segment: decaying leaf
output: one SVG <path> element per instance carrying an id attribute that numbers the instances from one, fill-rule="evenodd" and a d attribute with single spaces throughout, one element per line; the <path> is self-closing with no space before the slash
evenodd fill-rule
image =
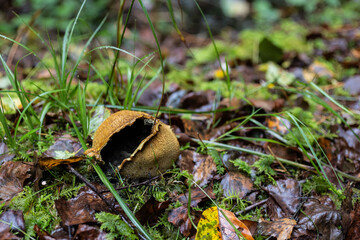
<path id="1" fill-rule="evenodd" d="M 316 199 L 311 199 L 306 203 L 304 205 L 304 213 L 299 216 L 298 224 L 295 226 L 293 237 L 298 237 L 296 238 L 307 236 L 314 238 L 317 238 L 321 240 L 334 239 L 344 239 L 345 235 L 344 229 L 348 229 L 346 228 L 349 227 L 344 224 L 348 224 L 342 212 L 334 209 L 334 207 L 325 202 L 322 202 Z"/>
<path id="2" fill-rule="evenodd" d="M 241 198 L 242 198 L 251 191 L 253 190 L 253 183 L 250 178 L 238 172 L 227 172 L 221 182 L 222 189 L 224 190 L 224 197 L 237 196 Z"/>
<path id="3" fill-rule="evenodd" d="M 268 202 L 270 215 L 272 219 L 276 219 L 284 217 L 289 217 L 295 213 L 298 209 L 300 202 L 300 196 L 301 190 L 298 181 L 291 179 L 287 179 L 285 180 L 278 180 L 276 185 L 269 185 L 266 189 L 271 197 Z"/>
<path id="4" fill-rule="evenodd" d="M 211 156 L 207 155 L 200 154 L 190 150 L 186 150 L 181 152 L 178 163 L 180 166 L 181 171 L 187 170 L 188 172 L 193 174 L 194 178 L 194 181 L 198 183 L 200 187 L 201 186 L 207 185 L 216 172 L 216 166 Z"/>
<path id="5" fill-rule="evenodd" d="M 7 201 L 11 200 L 12 198 L 23 190 L 24 181 L 32 176 L 30 173 L 33 167 L 31 163 L 16 162 L 10 161 L 3 164 L 0 169 L 0 202 Z"/>
<path id="6" fill-rule="evenodd" d="M 84 224 L 80 224 L 78 227 L 74 237 L 74 239 L 79 239 L 98 240 L 106 240 L 106 233 L 96 226 L 92 226 Z"/>
<path id="7" fill-rule="evenodd" d="M 191 201 L 190 206 L 193 207 L 197 206 L 199 203 L 203 201 L 208 199 L 210 197 L 211 199 L 215 199 L 215 195 L 212 190 L 212 186 L 210 185 L 205 189 L 203 189 L 203 191 L 197 187 L 196 188 L 191 190 Z M 175 198 L 174 201 L 178 201 L 183 204 L 186 205 L 188 204 L 188 199 L 189 193 L 187 192 L 186 194 L 182 194 Z M 203 192 L 204 190 L 207 194 L 207 195 Z"/>
<path id="8" fill-rule="evenodd" d="M 141 208 L 135 215 L 139 222 L 144 225 L 148 224 L 151 226 L 155 224 L 158 220 L 158 219 L 165 211 L 171 202 L 170 200 L 164 201 L 165 202 L 160 202 L 156 201 L 154 197 L 151 197 Z"/>
<path id="9" fill-rule="evenodd" d="M 293 219 L 285 218 L 281 218 L 283 219 L 278 219 L 274 221 L 262 221 L 258 224 L 257 228 L 257 232 L 259 235 L 276 237 L 277 239 L 278 240 L 283 240 L 290 239 L 293 229 L 297 222 Z"/>
<path id="10" fill-rule="evenodd" d="M 265 37 L 260 41 L 259 46 L 259 56 L 263 62 L 271 61 L 275 62 L 279 62 L 283 57 L 283 49 L 278 46 L 270 39 L 266 37 Z"/>
<path id="11" fill-rule="evenodd" d="M 346 239 L 360 239 L 360 227 L 359 229 L 360 223 L 360 203 L 358 202 L 357 202 L 354 207 L 354 209 L 352 213 L 352 222 L 347 233 Z"/>
<path id="12" fill-rule="evenodd" d="M 8 152 L 8 148 L 6 144 L 4 142 L 0 142 L 0 165 L 1 165 L 5 162 L 12 160 L 15 156 L 15 154 L 11 154 Z"/>
<path id="13" fill-rule="evenodd" d="M 357 95 L 360 94 L 360 75 L 354 75 L 356 76 L 352 76 L 346 79 L 344 83 L 344 89 L 348 91 L 349 93 L 353 95 Z"/>
<path id="14" fill-rule="evenodd" d="M 284 134 L 288 133 L 288 129 L 292 128 L 290 123 L 289 120 L 283 118 L 271 116 L 269 117 L 267 117 L 266 120 L 267 126 L 271 129 L 282 134 Z"/>
<path id="15" fill-rule="evenodd" d="M 89 129 L 89 133 L 92 137 L 93 135 L 97 129 L 105 119 L 109 117 L 111 113 L 109 109 L 108 109 L 103 106 L 96 106 L 94 111 L 91 117 L 90 122 Z"/>
<path id="16" fill-rule="evenodd" d="M 168 221 L 172 223 L 175 226 L 179 228 L 181 233 L 186 237 L 189 237 L 195 235 L 196 231 L 189 218 L 188 217 L 188 211 L 187 207 L 183 206 L 181 206 L 170 211 L 168 217 Z M 193 219 L 194 224 L 198 223 L 201 216 L 201 212 L 197 211 L 191 210 L 191 215 Z"/>
<path id="17" fill-rule="evenodd" d="M 20 211 L 8 210 L 0 215 L 0 240 L 17 239 L 22 239 L 23 233 L 25 230 L 25 224 L 24 217 L 22 211 Z M 14 234 L 17 233 L 17 235 Z"/>
<path id="18" fill-rule="evenodd" d="M 215 98 L 216 93 L 215 91 L 207 90 L 209 91 L 204 91 L 190 92 L 183 96 L 180 102 L 180 108 L 196 110 L 197 111 L 208 111 L 212 109 Z"/>
<path id="19" fill-rule="evenodd" d="M 60 217 L 64 225 L 68 226 L 80 224 L 84 223 L 97 222 L 95 217 L 95 213 L 102 212 L 109 212 L 110 210 L 104 201 L 94 192 L 87 187 L 82 187 L 76 197 L 69 200 L 61 199 L 55 201 L 55 206 Z M 111 194 L 104 195 L 104 197 L 115 202 Z"/>
<path id="20" fill-rule="evenodd" d="M 64 135 L 55 141 L 55 143 L 51 146 L 48 149 L 38 161 L 39 166 L 45 169 L 50 169 L 59 165 L 74 163 L 82 160 L 85 158 L 82 155 L 84 151 L 83 150 L 80 143 L 68 135 Z"/>
<path id="21" fill-rule="evenodd" d="M 211 207 L 203 212 L 197 228 L 196 240 L 205 239 L 213 239 L 234 240 L 244 238 L 248 240 L 253 240 L 251 233 L 247 226 L 236 217 L 235 214 L 229 211 L 215 207 Z"/>

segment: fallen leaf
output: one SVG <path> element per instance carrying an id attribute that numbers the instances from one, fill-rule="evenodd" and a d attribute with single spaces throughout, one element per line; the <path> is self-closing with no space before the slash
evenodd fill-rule
<path id="1" fill-rule="evenodd" d="M 279 99 L 273 100 L 269 100 L 251 99 L 252 98 L 248 99 L 252 105 L 253 105 L 257 108 L 261 108 L 265 110 L 267 112 L 271 112 L 275 110 L 276 111 L 280 111 L 283 106 L 285 102 L 285 100 L 281 98 Z"/>
<path id="2" fill-rule="evenodd" d="M 275 185 L 270 185 L 266 187 L 266 189 L 271 197 L 268 202 L 269 208 L 269 214 L 272 219 L 276 219 L 291 216 L 297 212 L 300 202 L 300 198 L 301 190 L 300 185 L 297 180 L 291 179 L 287 179 L 283 180 L 278 180 Z M 276 209 L 279 207 L 281 209 Z"/>
<path id="3" fill-rule="evenodd" d="M 183 206 L 181 206 L 170 211 L 168 217 L 168 221 L 180 229 L 180 232 L 186 237 L 190 237 L 196 234 L 196 230 L 188 217 L 188 211 L 187 207 Z M 201 212 L 192 210 L 190 215 L 193 217 L 193 221 L 195 225 L 197 225 L 201 216 Z"/>
<path id="4" fill-rule="evenodd" d="M 11 160 L 15 157 L 15 154 L 11 154 L 7 151 L 9 151 L 7 146 L 4 142 L 0 142 L 0 166 L 4 163 Z"/>
<path id="5" fill-rule="evenodd" d="M 348 91 L 351 95 L 356 95 L 360 94 L 360 75 L 355 75 L 348 78 L 344 81 L 344 89 Z"/>
<path id="6" fill-rule="evenodd" d="M 331 78 L 335 76 L 335 73 L 331 70 L 329 68 L 326 64 L 323 63 L 318 61 L 314 61 L 309 67 L 307 71 L 311 73 L 306 80 L 309 82 L 313 80 L 314 80 L 315 77 L 324 77 Z"/>
<path id="7" fill-rule="evenodd" d="M 271 129 L 281 134 L 285 134 L 288 133 L 288 129 L 292 128 L 291 127 L 291 123 L 287 119 L 276 116 L 277 117 L 271 116 L 266 118 L 266 125 Z"/>
<path id="8" fill-rule="evenodd" d="M 59 165 L 75 163 L 80 161 L 84 159 L 82 155 L 84 152 L 80 143 L 68 135 L 64 135 L 57 140 L 53 145 L 49 147 L 47 151 L 42 155 L 38 162 L 39 166 L 45 169 L 50 169 Z"/>
<path id="9" fill-rule="evenodd" d="M 198 183 L 200 187 L 201 186 L 208 184 L 215 174 L 216 172 L 216 166 L 211 156 L 207 155 L 200 154 L 190 150 L 185 150 L 180 153 L 180 155 L 179 160 L 177 164 L 180 166 L 180 170 L 182 171 L 186 170 L 190 173 L 192 173 L 194 177 L 194 181 Z"/>
<path id="10" fill-rule="evenodd" d="M 267 64 L 266 79 L 270 87 L 270 84 L 278 84 L 283 87 L 287 87 L 293 83 L 296 80 L 295 75 L 283 69 L 277 65 L 271 62 Z"/>
<path id="11" fill-rule="evenodd" d="M 0 202 L 6 202 L 10 200 L 19 193 L 23 191 L 23 187 L 25 180 L 31 177 L 30 173 L 33 168 L 32 164 L 30 163 L 16 162 L 10 161 L 3 164 L 0 169 Z"/>
<path id="12" fill-rule="evenodd" d="M 111 111 L 103 106 L 101 105 L 95 107 L 95 111 L 93 112 L 91 117 L 90 120 L 89 130 L 89 134 L 93 137 L 93 135 L 97 129 L 101 124 L 107 118 L 111 115 Z"/>
<path id="13" fill-rule="evenodd" d="M 360 203 L 358 202 L 357 202 L 354 207 L 354 209 L 352 213 L 352 222 L 347 233 L 346 238 L 347 239 L 360 239 L 360 227 L 359 229 L 360 223 Z"/>
<path id="14" fill-rule="evenodd" d="M 207 140 L 206 138 L 207 130 L 203 127 L 207 125 L 210 120 L 210 119 L 193 120 L 187 119 L 182 119 L 184 131 L 184 133 L 191 137 L 195 138 L 199 138 Z"/>
<path id="15" fill-rule="evenodd" d="M 264 148 L 266 149 L 268 154 L 273 155 L 277 157 L 287 159 L 291 159 L 292 161 L 301 162 L 303 161 L 303 154 L 298 148 L 294 147 L 286 147 L 282 145 L 274 143 L 268 142 L 264 144 Z"/>
<path id="16" fill-rule="evenodd" d="M 275 237 L 279 240 L 283 240 L 290 239 L 293 229 L 297 222 L 293 219 L 285 218 L 281 218 L 283 219 L 278 219 L 274 221 L 260 221 L 257 227 L 257 232 L 259 235 Z"/>
<path id="17" fill-rule="evenodd" d="M 49 233 L 39 228 L 39 227 L 36 223 L 34 226 L 34 230 L 36 233 L 39 240 L 56 240 L 56 238 L 52 237 Z"/>
<path id="18" fill-rule="evenodd" d="M 209 91 L 204 91 L 190 92 L 183 96 L 183 97 L 180 102 L 180 108 L 187 109 L 189 109 L 197 111 L 208 111 L 212 109 L 215 98 L 216 93 L 215 91 L 207 90 Z"/>
<path id="19" fill-rule="evenodd" d="M 146 88 L 145 88 L 138 101 L 138 104 L 145 106 L 158 106 L 159 103 L 161 98 L 162 92 L 162 82 L 159 80 L 157 80 L 153 82 Z"/>
<path id="20" fill-rule="evenodd" d="M 0 215 L 0 240 L 17 239 L 22 239 L 23 233 L 25 230 L 25 224 L 24 217 L 22 211 L 20 211 L 8 210 Z"/>
<path id="21" fill-rule="evenodd" d="M 97 194 L 87 187 L 82 187 L 76 197 L 69 200 L 66 200 L 62 198 L 55 201 L 55 207 L 64 225 L 68 226 L 80 224 L 84 223 L 97 222 L 95 215 L 95 213 L 102 212 L 110 212 L 109 208 L 106 204 Z M 107 193 L 104 197 L 114 203 L 114 199 L 111 194 Z"/>
<path id="22" fill-rule="evenodd" d="M 47 151 L 45 151 L 42 157 L 46 158 L 61 159 L 65 159 L 73 157 L 78 157 L 83 154 L 83 150 L 81 144 L 70 136 L 69 135 L 65 135 L 57 139 L 53 145 L 49 147 Z"/>
<path id="23" fill-rule="evenodd" d="M 208 186 L 205 190 L 204 188 L 203 191 L 200 188 L 196 187 L 196 188 L 191 190 L 191 201 L 190 205 L 191 207 L 195 207 L 199 205 L 198 204 L 204 200 L 208 200 L 210 196 L 211 199 L 215 199 L 215 195 L 212 190 L 212 186 Z M 185 205 L 188 204 L 188 199 L 189 193 L 187 192 L 186 194 L 182 194 L 175 198 L 174 201 L 178 201 L 183 204 Z M 204 190 L 207 194 L 207 196 L 204 192 L 203 193 Z"/>
<path id="24" fill-rule="evenodd" d="M 84 224 L 80 224 L 78 227 L 74 237 L 74 239 L 78 239 L 95 240 L 106 240 L 106 233 L 96 226 L 92 226 Z"/>
<path id="25" fill-rule="evenodd" d="M 197 227 L 197 233 L 195 239 L 214 239 L 233 240 L 240 239 L 243 237 L 248 240 L 253 240 L 251 233 L 247 226 L 236 217 L 234 213 L 231 212 L 224 209 L 218 208 L 216 206 L 207 209 L 203 212 L 200 220 Z M 235 231 L 234 226 L 236 229 Z M 240 232 L 240 234 L 237 233 Z"/>
<path id="26" fill-rule="evenodd" d="M 156 201 L 154 197 L 151 197 L 141 208 L 140 210 L 136 212 L 136 217 L 142 225 L 147 225 L 151 226 L 155 224 L 158 220 L 158 219 L 165 211 L 171 202 L 172 201 L 168 200 L 163 202 Z"/>
<path id="27" fill-rule="evenodd" d="M 242 198 L 247 195 L 247 194 L 253 190 L 253 183 L 250 178 L 238 172 L 227 172 L 221 182 L 221 185 L 224 192 L 224 197 L 232 197 L 236 196 L 240 198 Z"/>
<path id="28" fill-rule="evenodd" d="M 314 199 L 310 198 L 308 202 L 304 204 L 303 213 L 304 214 L 300 214 L 299 219 L 293 233 L 292 237 L 297 238 L 304 237 L 317 238 L 321 240 L 334 239 L 344 239 L 345 234 L 344 229 L 347 229 L 343 222 L 343 214 L 341 211 L 335 210 L 333 204 L 325 202 L 320 199 Z M 325 201 L 329 201 L 326 198 Z"/>

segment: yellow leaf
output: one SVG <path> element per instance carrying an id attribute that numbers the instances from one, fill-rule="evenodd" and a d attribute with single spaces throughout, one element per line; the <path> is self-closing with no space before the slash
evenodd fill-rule
<path id="1" fill-rule="evenodd" d="M 237 218 L 234 213 L 226 210 L 215 207 L 211 207 L 203 212 L 202 217 L 199 222 L 197 228 L 197 232 L 195 240 L 212 239 L 233 240 L 240 239 L 253 240 L 252 236 L 248 227 Z M 234 226 L 237 230 L 235 232 Z M 238 234 L 239 231 L 242 234 Z"/>
<path id="2" fill-rule="evenodd" d="M 202 217 L 199 222 L 197 228 L 197 233 L 195 239 L 195 240 L 216 239 L 221 239 L 221 234 L 218 228 L 219 224 L 218 214 L 217 207 L 211 207 L 203 212 Z"/>

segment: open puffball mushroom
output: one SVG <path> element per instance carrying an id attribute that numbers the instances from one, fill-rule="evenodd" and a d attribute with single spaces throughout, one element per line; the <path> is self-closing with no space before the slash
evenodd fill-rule
<path id="1" fill-rule="evenodd" d="M 180 153 L 178 140 L 169 126 L 156 119 L 150 115 L 142 112 L 124 110 L 113 114 L 104 121 L 95 132 L 92 148 L 87 150 L 85 154 L 90 157 L 94 157 L 98 160 L 105 163 L 106 166 L 110 168 L 110 165 L 115 166 L 122 176 L 130 178 L 145 178 L 154 176 L 171 168 L 173 161 L 177 160 Z"/>

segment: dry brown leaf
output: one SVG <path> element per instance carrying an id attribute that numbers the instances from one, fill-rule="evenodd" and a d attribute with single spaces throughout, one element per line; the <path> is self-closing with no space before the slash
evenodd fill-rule
<path id="1" fill-rule="evenodd" d="M 257 233 L 260 235 L 276 237 L 277 239 L 278 240 L 284 240 L 289 239 L 292 233 L 293 229 L 297 222 L 293 219 L 285 218 L 281 218 L 283 219 L 278 219 L 274 221 L 262 221 L 258 224 Z"/>

